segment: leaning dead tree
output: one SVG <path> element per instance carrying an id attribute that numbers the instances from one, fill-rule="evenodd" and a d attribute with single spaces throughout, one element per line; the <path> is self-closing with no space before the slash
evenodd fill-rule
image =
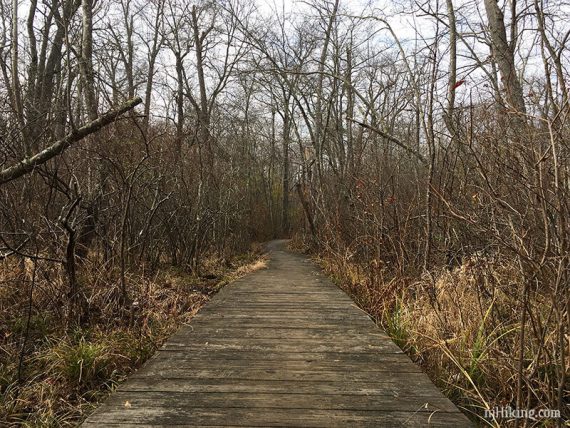
<path id="1" fill-rule="evenodd" d="M 32 171 L 37 167 L 43 164 L 58 155 L 62 154 L 67 148 L 88 136 L 95 133 L 116 120 L 125 113 L 131 110 L 143 101 L 138 97 L 126 102 L 116 109 L 109 111 L 98 118 L 79 128 L 74 130 L 64 138 L 55 142 L 45 149 L 31 156 L 24 159 L 18 163 L 1 171 L 0 172 L 0 184 L 6 183 L 22 176 Z"/>

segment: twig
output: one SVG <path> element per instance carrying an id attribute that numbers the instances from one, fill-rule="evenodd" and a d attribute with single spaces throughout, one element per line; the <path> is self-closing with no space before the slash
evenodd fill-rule
<path id="1" fill-rule="evenodd" d="M 354 119 L 350 117 L 347 117 L 347 120 L 357 124 L 378 134 L 389 141 L 397 145 L 416 158 L 421 161 L 423 165 L 427 166 L 428 162 L 423 155 L 416 150 L 402 142 L 395 137 L 377 128 L 363 122 Z"/>

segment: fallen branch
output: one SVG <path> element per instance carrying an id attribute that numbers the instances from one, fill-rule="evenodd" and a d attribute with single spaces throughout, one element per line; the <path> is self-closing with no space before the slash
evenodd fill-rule
<path id="1" fill-rule="evenodd" d="M 109 124 L 113 122 L 120 116 L 129 111 L 142 102 L 142 98 L 138 97 L 126 102 L 116 109 L 109 111 L 98 118 L 80 128 L 76 129 L 60 140 L 54 143 L 45 149 L 34 155 L 24 159 L 18 163 L 1 171 L 0 174 L 0 185 L 6 183 L 22 176 L 34 170 L 34 168 L 45 163 L 52 158 L 64 152 L 69 146 L 98 131 Z"/>
<path id="2" fill-rule="evenodd" d="M 350 117 L 347 117 L 348 120 L 357 124 L 378 134 L 389 141 L 397 145 L 403 149 L 410 154 L 411 154 L 419 160 L 427 167 L 428 163 L 424 156 L 416 150 L 405 144 L 395 137 L 381 130 L 363 122 L 361 122 Z"/>

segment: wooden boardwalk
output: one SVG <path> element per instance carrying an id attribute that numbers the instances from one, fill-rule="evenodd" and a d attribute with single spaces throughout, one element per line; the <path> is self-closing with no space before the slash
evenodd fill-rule
<path id="1" fill-rule="evenodd" d="M 202 309 L 189 325 L 183 327 L 133 376 L 84 422 L 84 427 L 143 426 L 291 426 L 316 427 L 353 426 L 387 427 L 434 426 L 459 427 L 470 426 L 468 419 L 432 384 L 428 378 L 345 294 L 322 275 L 307 258 L 284 251 L 284 241 L 274 241 L 270 246 L 272 253 L 268 268 L 249 275 L 227 286 Z"/>

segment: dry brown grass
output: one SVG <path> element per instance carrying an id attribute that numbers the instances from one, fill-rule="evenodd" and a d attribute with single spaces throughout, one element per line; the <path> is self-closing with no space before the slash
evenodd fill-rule
<path id="1" fill-rule="evenodd" d="M 265 268 L 267 267 L 267 263 L 268 261 L 267 257 L 262 257 L 252 263 L 238 267 L 234 273 L 232 280 Z"/>

